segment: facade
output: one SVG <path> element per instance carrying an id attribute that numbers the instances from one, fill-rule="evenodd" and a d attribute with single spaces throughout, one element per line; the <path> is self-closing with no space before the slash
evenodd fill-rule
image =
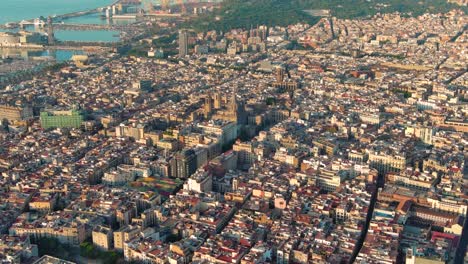
<path id="1" fill-rule="evenodd" d="M 446 120 L 445 125 L 454 129 L 459 132 L 468 133 L 468 121 L 466 120 L 460 120 L 452 119 L 450 120 Z"/>
<path id="2" fill-rule="evenodd" d="M 391 183 L 405 186 L 411 188 L 419 189 L 428 191 L 429 190 L 436 185 L 437 175 L 433 175 L 428 173 L 412 172 L 404 171 L 399 173 L 388 173 L 386 176 L 386 180 Z"/>
<path id="3" fill-rule="evenodd" d="M 383 121 L 383 118 L 381 114 L 379 113 L 360 113 L 359 116 L 362 122 L 364 123 L 378 125 Z"/>
<path id="4" fill-rule="evenodd" d="M 239 154 L 238 155 L 238 161 L 239 165 L 249 165 L 253 163 L 257 160 L 257 158 L 254 152 L 253 144 L 250 142 L 245 142 L 237 141 L 233 146 L 233 151 L 234 151 Z"/>
<path id="5" fill-rule="evenodd" d="M 5 46 L 17 44 L 20 42 L 20 35 L 16 33 L 1 32 L 0 35 L 0 44 L 1 46 Z"/>
<path id="6" fill-rule="evenodd" d="M 44 212 L 53 211 L 55 207 L 56 203 L 58 199 L 58 195 L 54 195 L 44 194 L 45 195 L 40 194 L 42 195 L 37 195 L 32 198 L 29 204 L 29 209 L 31 210 Z"/>
<path id="7" fill-rule="evenodd" d="M 468 206 L 465 204 L 449 199 L 445 199 L 439 200 L 431 198 L 428 198 L 428 202 L 431 204 L 431 208 L 447 212 L 456 213 L 462 215 L 466 215 L 468 210 Z"/>
<path id="8" fill-rule="evenodd" d="M 15 107 L 3 105 L 0 105 L 0 120 L 6 119 L 11 122 L 14 121 L 22 121 L 27 120 L 32 118 L 33 116 L 32 108 L 28 107 Z"/>
<path id="9" fill-rule="evenodd" d="M 315 176 L 317 186 L 318 186 L 323 189 L 329 191 L 335 191 L 340 185 L 343 180 L 339 173 L 335 171 L 325 170 L 320 170 L 320 172 Z"/>
<path id="10" fill-rule="evenodd" d="M 198 147 L 194 149 L 194 151 L 196 158 L 196 168 L 199 168 L 207 164 L 208 162 L 208 152 L 207 148 L 203 147 Z"/>
<path id="11" fill-rule="evenodd" d="M 170 162 L 171 168 L 171 176 L 177 178 L 187 178 L 195 172 L 197 168 L 197 159 L 195 153 L 192 149 L 186 149 L 181 151 L 174 156 Z"/>
<path id="12" fill-rule="evenodd" d="M 123 251 L 124 247 L 124 243 L 136 237 L 140 232 L 140 228 L 139 228 L 135 226 L 125 226 L 114 232 L 114 238 L 113 236 L 114 242 L 114 248 L 119 251 Z"/>
<path id="13" fill-rule="evenodd" d="M 220 137 L 220 141 L 221 145 L 224 145 L 234 141 L 237 137 L 237 126 L 236 124 L 232 122 L 219 120 L 215 120 L 215 121 L 203 123 L 198 125 L 199 128 L 206 134 L 213 134 Z"/>
<path id="14" fill-rule="evenodd" d="M 10 234 L 19 236 L 24 235 L 28 235 L 37 238 L 45 237 L 58 239 L 59 242 L 65 244 L 78 245 L 86 239 L 85 225 L 74 222 L 69 223 L 69 224 L 57 227 L 53 226 L 39 227 L 30 226 L 32 227 L 17 227 L 13 226 L 10 230 Z"/>
<path id="15" fill-rule="evenodd" d="M 199 171 L 188 179 L 186 186 L 184 186 L 184 189 L 200 193 L 208 192 L 212 191 L 213 183 L 213 178 L 211 173 L 207 171 Z"/>
<path id="16" fill-rule="evenodd" d="M 408 162 L 407 158 L 403 155 L 391 155 L 383 153 L 380 153 L 372 152 L 370 153 L 369 154 L 369 163 L 371 167 L 376 169 L 381 173 L 393 172 L 397 172 L 406 168 Z"/>
<path id="17" fill-rule="evenodd" d="M 92 236 L 93 244 L 98 248 L 102 250 L 109 250 L 113 248 L 113 234 L 112 229 L 102 226 L 97 226 L 92 232 Z"/>
<path id="18" fill-rule="evenodd" d="M 413 136 L 421 139 L 421 141 L 427 144 L 432 144 L 433 140 L 433 136 L 435 133 L 435 129 L 431 127 L 419 126 L 410 126 L 406 128 L 405 133 L 408 136 Z"/>
<path id="19" fill-rule="evenodd" d="M 115 135 L 118 137 L 128 137 L 133 138 L 138 141 L 139 140 L 144 138 L 145 137 L 144 130 L 144 126 L 140 124 L 133 123 L 131 124 L 120 124 L 120 125 L 116 127 Z"/>
<path id="20" fill-rule="evenodd" d="M 207 54 L 209 51 L 209 47 L 206 45 L 196 45 L 194 49 L 195 49 L 195 53 L 198 54 Z"/>

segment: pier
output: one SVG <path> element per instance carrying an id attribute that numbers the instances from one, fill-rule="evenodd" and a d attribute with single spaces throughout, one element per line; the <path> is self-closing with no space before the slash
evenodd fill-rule
<path id="1" fill-rule="evenodd" d="M 135 26 L 128 24 L 130 25 L 125 25 L 109 24 L 105 25 L 93 24 L 70 24 L 58 23 L 54 23 L 53 26 L 54 30 L 77 30 L 81 31 L 90 30 L 102 30 L 115 31 L 119 31 L 134 30 Z"/>
<path id="2" fill-rule="evenodd" d="M 85 52 L 97 53 L 109 51 L 113 49 L 112 43 L 104 42 L 80 42 L 68 41 L 66 42 L 62 42 L 52 46 L 32 45 L 0 45 L 0 49 L 5 48 L 3 49 L 22 50 L 34 51 L 45 50 L 81 50 Z"/>

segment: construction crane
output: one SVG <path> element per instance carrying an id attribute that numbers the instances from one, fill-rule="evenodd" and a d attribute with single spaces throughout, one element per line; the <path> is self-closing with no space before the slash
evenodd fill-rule
<path id="1" fill-rule="evenodd" d="M 154 0 L 142 0 L 141 2 L 145 9 L 148 14 L 151 14 L 156 12 L 156 10 L 154 6 Z M 170 10 L 171 0 L 161 0 L 161 9 L 163 12 L 167 12 Z M 177 0 L 177 5 L 180 7 L 181 13 L 186 13 L 187 11 L 184 1 L 185 0 Z"/>
<path id="2" fill-rule="evenodd" d="M 184 2 L 184 0 L 179 0 L 177 1 L 179 6 L 180 6 L 181 12 L 181 13 L 185 14 L 187 12 Z"/>
<path id="3" fill-rule="evenodd" d="M 146 13 L 153 13 L 154 11 L 154 6 L 152 2 L 152 0 L 142 0 L 141 2 L 144 9 L 145 9 Z"/>
<path id="4" fill-rule="evenodd" d="M 146 5 L 146 9 L 148 13 L 154 13 L 155 9 L 154 11 L 154 7 L 152 3 L 148 2 Z"/>
<path id="5" fill-rule="evenodd" d="M 163 11 L 168 11 L 169 7 L 169 0 L 161 0 L 161 7 Z"/>

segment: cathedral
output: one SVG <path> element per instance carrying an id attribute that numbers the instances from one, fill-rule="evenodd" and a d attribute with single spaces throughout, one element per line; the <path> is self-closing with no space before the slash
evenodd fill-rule
<path id="1" fill-rule="evenodd" d="M 221 96 L 218 92 L 213 97 L 210 93 L 205 99 L 204 108 L 204 115 L 206 119 L 222 120 L 234 122 L 239 125 L 246 124 L 246 115 L 244 103 L 237 100 L 236 92 L 234 92 L 231 98 L 226 98 L 224 103 Z"/>

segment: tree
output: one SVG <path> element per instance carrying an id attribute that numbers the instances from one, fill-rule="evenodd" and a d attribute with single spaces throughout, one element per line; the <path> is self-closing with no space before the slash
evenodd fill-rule
<path id="1" fill-rule="evenodd" d="M 70 248 L 68 245 L 60 243 L 56 238 L 52 238 L 44 237 L 43 238 L 33 239 L 33 241 L 32 242 L 38 246 L 40 256 L 47 255 L 53 256 L 64 259 L 68 259 L 69 257 L 69 253 L 68 253 Z"/>
<path id="2" fill-rule="evenodd" d="M 92 259 L 98 259 L 102 261 L 103 263 L 107 264 L 111 264 L 118 263 L 119 261 L 123 256 L 120 254 L 114 251 L 104 251 L 100 250 L 93 245 L 92 242 L 84 242 L 80 244 L 80 255 L 87 258 Z"/>
<path id="3" fill-rule="evenodd" d="M 271 105 L 275 105 L 276 103 L 276 98 L 272 97 L 270 97 L 266 99 L 266 104 L 270 106 Z"/>
<path id="4" fill-rule="evenodd" d="M 177 233 L 178 234 L 172 234 L 167 237 L 166 240 L 169 243 L 173 243 L 181 240 L 182 239 L 181 235 Z"/>
<path id="5" fill-rule="evenodd" d="M 9 121 L 5 118 L 4 120 L 3 118 L 1 125 L 4 131 L 10 132 L 9 131 Z"/>

